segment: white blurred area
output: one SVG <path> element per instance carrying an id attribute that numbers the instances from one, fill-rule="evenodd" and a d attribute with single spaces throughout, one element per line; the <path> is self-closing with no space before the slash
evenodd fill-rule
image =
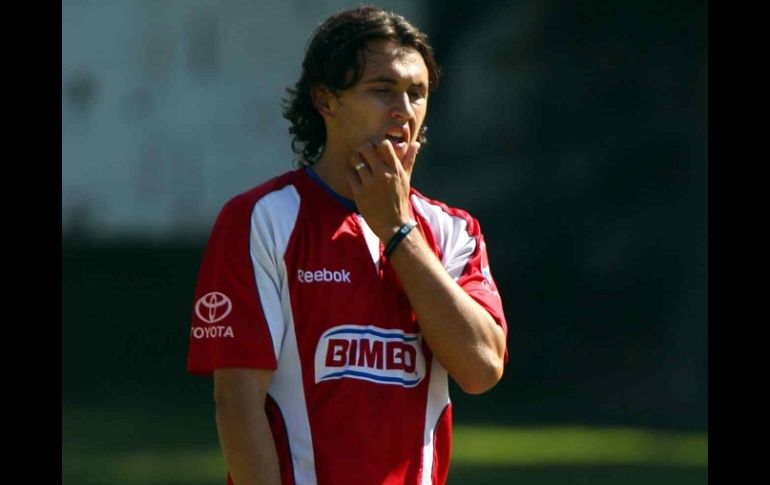
<path id="1" fill-rule="evenodd" d="M 232 196 L 295 166 L 288 121 L 281 116 L 281 100 L 299 77 L 305 46 L 314 27 L 333 12 L 361 4 L 353 1 L 205 0 L 62 0 L 62 230 L 64 235 L 101 239 L 126 237 L 199 239 L 206 237 L 222 204 Z M 426 9 L 420 1 L 379 1 L 378 6 L 398 12 L 420 26 Z"/>

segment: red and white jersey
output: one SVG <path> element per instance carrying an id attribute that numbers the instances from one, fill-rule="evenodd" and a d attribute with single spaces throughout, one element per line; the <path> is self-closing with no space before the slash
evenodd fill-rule
<path id="1" fill-rule="evenodd" d="M 231 199 L 220 212 L 207 245 L 196 288 L 187 369 L 191 373 L 209 374 L 216 368 L 236 367 L 274 369 L 265 404 L 279 458 L 283 484 L 438 484 L 446 482 L 451 448 L 451 411 L 447 372 L 430 353 L 412 309 L 394 270 L 383 256 L 383 245 L 361 217 L 308 169 L 298 169 L 277 177 Z M 448 272 L 471 297 L 478 301 L 507 333 L 501 300 L 489 270 L 484 240 L 477 221 L 467 213 L 432 200 L 412 189 L 410 199 L 417 226 Z"/>

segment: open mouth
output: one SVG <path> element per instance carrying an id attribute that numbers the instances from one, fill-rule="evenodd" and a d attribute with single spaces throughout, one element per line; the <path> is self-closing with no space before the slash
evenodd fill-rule
<path id="1" fill-rule="evenodd" d="M 404 142 L 404 138 L 402 136 L 396 137 L 397 136 L 386 135 L 386 137 L 385 138 L 391 141 L 394 145 L 397 144 L 402 143 Z"/>
<path id="2" fill-rule="evenodd" d="M 392 129 L 385 133 L 385 138 L 391 141 L 394 146 L 406 143 L 407 142 L 405 130 L 401 129 Z"/>

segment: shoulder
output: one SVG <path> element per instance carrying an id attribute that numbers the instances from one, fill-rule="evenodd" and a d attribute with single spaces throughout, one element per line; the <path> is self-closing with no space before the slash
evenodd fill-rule
<path id="1" fill-rule="evenodd" d="M 412 187 L 410 195 L 410 199 L 415 212 L 424 219 L 433 230 L 445 235 L 459 231 L 465 232 L 469 235 L 474 236 L 480 234 L 480 227 L 477 219 L 464 209 L 451 206 L 441 201 L 428 197 Z"/>
<path id="2" fill-rule="evenodd" d="M 245 191 L 235 195 L 225 202 L 217 218 L 217 223 L 226 221 L 234 223 L 240 220 L 244 222 L 249 221 L 254 214 L 256 206 L 275 208 L 288 208 L 293 200 L 299 201 L 299 187 L 303 175 L 302 170 L 298 169 L 283 173 L 259 184 Z"/>
<path id="3" fill-rule="evenodd" d="M 222 210 L 227 212 L 248 210 L 250 212 L 253 207 L 262 200 L 286 189 L 292 189 L 296 192 L 298 183 L 302 175 L 301 170 L 293 170 L 274 177 L 232 197 L 225 203 Z"/>
<path id="4" fill-rule="evenodd" d="M 287 172 L 272 178 L 232 197 L 223 204 L 212 226 L 209 241 L 220 240 L 249 241 L 251 233 L 269 231 L 277 224 L 291 226 L 296 218 L 299 206 L 299 191 L 298 187 L 302 185 L 302 179 L 304 175 L 300 169 Z"/>

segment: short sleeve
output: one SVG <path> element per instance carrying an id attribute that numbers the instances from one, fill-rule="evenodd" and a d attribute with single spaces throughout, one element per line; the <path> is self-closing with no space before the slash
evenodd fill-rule
<path id="1" fill-rule="evenodd" d="M 458 235 L 454 240 L 454 244 L 448 246 L 448 253 L 444 255 L 444 263 L 449 273 L 464 290 L 475 300 L 483 306 L 507 335 L 507 323 L 504 315 L 501 297 L 491 272 L 485 239 L 476 220 L 469 217 L 459 227 L 465 234 Z"/>
<path id="2" fill-rule="evenodd" d="M 479 233 L 476 237 L 476 243 L 472 251 L 469 251 L 461 272 L 456 281 L 472 298 L 478 302 L 487 310 L 507 336 L 507 323 L 504 315 L 501 297 L 491 273 L 486 245 L 483 235 Z"/>
<path id="3" fill-rule="evenodd" d="M 283 261 L 276 254 L 273 242 L 265 234 L 271 232 L 257 228 L 266 226 L 259 221 L 258 202 L 249 197 L 237 197 L 228 202 L 217 217 L 207 244 L 199 272 L 194 298 L 187 365 L 187 370 L 192 373 L 209 374 L 216 368 L 235 367 L 273 369 L 277 367 L 279 342 L 283 335 L 284 324 L 280 309 L 281 280 L 278 267 Z"/>
<path id="4" fill-rule="evenodd" d="M 467 294 L 481 305 L 501 328 L 507 337 L 508 329 L 501 298 L 491 272 L 485 240 L 477 220 L 463 210 L 449 207 L 443 203 L 413 194 L 411 199 L 415 209 L 424 219 L 431 232 L 432 243 L 439 253 L 442 264 L 448 273 Z M 506 349 L 505 359 L 507 363 L 508 354 Z"/>

